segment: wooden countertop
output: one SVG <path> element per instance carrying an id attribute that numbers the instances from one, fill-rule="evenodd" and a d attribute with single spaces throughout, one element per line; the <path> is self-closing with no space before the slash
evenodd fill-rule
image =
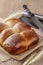
<path id="1" fill-rule="evenodd" d="M 12 13 L 19 10 L 23 10 L 22 6 L 24 3 L 28 5 L 28 6 L 32 12 L 37 13 L 43 15 L 43 0 L 0 0 L 0 17 L 4 18 L 11 14 Z M 22 2 L 21 3 L 21 1 L 22 1 Z"/>
<path id="2" fill-rule="evenodd" d="M 22 65 L 22 63 L 18 61 L 11 59 L 5 62 L 2 62 L 0 65 Z M 43 54 L 40 59 L 29 65 L 43 65 Z"/>

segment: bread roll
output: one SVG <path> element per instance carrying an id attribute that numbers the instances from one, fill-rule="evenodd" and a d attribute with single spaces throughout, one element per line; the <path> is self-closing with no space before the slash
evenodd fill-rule
<path id="1" fill-rule="evenodd" d="M 31 27 L 27 25 L 28 24 L 21 22 L 19 22 L 15 24 L 13 28 L 15 31 L 15 32 L 19 33 L 23 31 L 31 29 Z"/>
<path id="2" fill-rule="evenodd" d="M 8 28 L 4 30 L 3 30 L 0 35 L 0 42 L 3 43 L 7 37 L 8 37 L 14 33 L 13 29 L 12 28 Z"/>
<path id="3" fill-rule="evenodd" d="M 10 27 L 12 27 L 17 23 L 21 21 L 18 19 L 16 19 L 12 18 L 14 19 L 9 19 L 6 21 L 4 22 Z"/>
<path id="4" fill-rule="evenodd" d="M 0 22 L 0 34 L 1 32 L 2 31 L 7 28 L 7 25 L 4 23 Z"/>

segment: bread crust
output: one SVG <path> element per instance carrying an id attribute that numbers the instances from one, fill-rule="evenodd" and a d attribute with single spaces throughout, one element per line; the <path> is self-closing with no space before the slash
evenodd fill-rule
<path id="1" fill-rule="evenodd" d="M 0 22 L 0 34 L 5 28 L 6 30 L 7 26 L 5 23 Z"/>
<path id="2" fill-rule="evenodd" d="M 14 54 L 19 54 L 23 52 L 36 46 L 39 39 L 39 37 L 35 31 L 33 30 L 35 29 L 33 29 L 25 23 L 18 19 L 16 19 L 12 18 L 14 19 L 10 19 L 6 21 L 5 20 L 5 24 L 1 23 L 0 24 L 0 44 L 5 50 L 11 54 L 16 55 Z"/>

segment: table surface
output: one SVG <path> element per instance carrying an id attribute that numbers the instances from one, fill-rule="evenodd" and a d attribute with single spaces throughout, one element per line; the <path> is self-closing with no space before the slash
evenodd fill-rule
<path id="1" fill-rule="evenodd" d="M 0 4 L 0 17 L 4 18 L 10 14 L 15 11 L 22 10 L 22 7 L 20 3 L 16 0 L 10 1 L 12 0 L 0 0 L 1 1 Z M 27 0 L 29 1 L 25 0 L 25 2 L 23 0 L 22 5 L 24 3 L 26 3 L 31 10 L 32 12 L 37 13 L 43 15 L 43 0 Z M 5 62 L 1 62 L 0 65 L 21 65 L 23 64 L 19 61 L 17 61 L 13 59 L 10 59 Z M 43 56 L 42 54 L 41 58 L 32 64 L 30 65 L 43 65 Z M 13 3 L 13 1 L 14 1 L 14 2 Z M 16 3 L 16 1 L 17 1 L 17 2 Z M 10 7 L 10 5 L 11 5 L 11 6 Z M 16 6 L 15 7 L 15 5 L 16 5 Z M 1 60 L 0 59 L 0 61 L 1 61 Z"/>
<path id="2" fill-rule="evenodd" d="M 28 7 L 32 12 L 43 15 L 43 0 L 0 0 L 0 17 L 4 18 L 11 14 L 11 13 L 19 10 L 23 10 L 22 4 L 23 6 L 24 2 L 27 6 L 28 4 Z M 22 2 L 21 3 L 21 1 L 22 1 Z"/>
<path id="3" fill-rule="evenodd" d="M 2 62 L 0 65 L 22 65 L 22 63 L 12 59 L 9 60 L 5 62 Z M 43 65 L 43 54 L 40 59 L 29 65 Z"/>

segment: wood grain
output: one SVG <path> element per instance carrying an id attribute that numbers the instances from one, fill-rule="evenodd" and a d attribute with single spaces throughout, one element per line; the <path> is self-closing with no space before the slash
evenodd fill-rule
<path id="1" fill-rule="evenodd" d="M 24 3 L 28 5 L 28 6 L 32 12 L 37 13 L 43 15 L 43 0 L 0 0 L 0 17 L 4 18 L 11 14 L 11 13 L 19 10 L 23 10 L 22 6 Z M 21 3 L 21 1 L 22 1 L 22 2 Z"/>

